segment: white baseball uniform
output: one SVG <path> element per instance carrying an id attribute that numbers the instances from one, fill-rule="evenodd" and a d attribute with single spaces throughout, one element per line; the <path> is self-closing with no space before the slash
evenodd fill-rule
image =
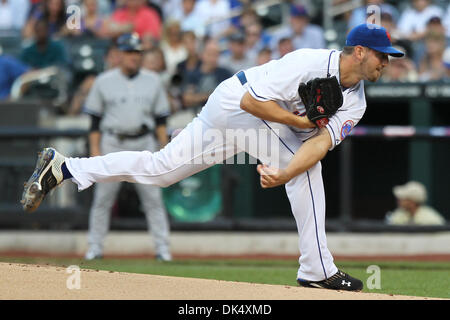
<path id="1" fill-rule="evenodd" d="M 320 49 L 300 49 L 286 55 L 282 58 L 241 72 L 222 82 L 211 95 L 206 104 L 196 118 L 163 149 L 158 152 L 120 152 L 92 158 L 70 158 L 65 161 L 80 191 L 96 182 L 111 181 L 124 181 L 167 186 L 224 160 L 241 151 L 244 151 L 266 164 L 285 168 L 303 142 L 318 133 L 318 129 L 300 129 L 260 119 L 240 109 L 240 100 L 247 91 L 256 99 L 261 101 L 274 100 L 282 107 L 304 117 L 305 110 L 298 93 L 299 84 L 317 77 L 336 76 L 339 80 L 339 62 L 341 51 Z M 285 187 L 298 228 L 300 252 L 298 278 L 311 281 L 318 281 L 328 278 L 338 271 L 332 256 L 327 247 L 325 231 L 325 200 L 320 161 L 311 168 L 289 181 Z M 330 120 L 327 127 L 332 140 L 332 149 L 340 143 L 363 116 L 366 106 L 363 81 L 350 88 L 343 88 L 343 105 Z M 242 133 L 257 131 L 256 140 L 250 143 L 232 139 L 228 133 L 233 130 Z M 253 147 L 256 144 L 268 146 L 271 155 Z"/>

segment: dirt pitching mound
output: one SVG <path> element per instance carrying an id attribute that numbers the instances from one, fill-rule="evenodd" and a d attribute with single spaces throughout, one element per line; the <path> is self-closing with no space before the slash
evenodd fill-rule
<path id="1" fill-rule="evenodd" d="M 48 299 L 80 299 L 109 300 L 113 299 L 158 300 L 312 300 L 343 299 L 347 300 L 398 299 L 430 299 L 427 298 L 366 293 L 357 293 L 305 288 L 279 285 L 270 285 L 225 281 L 125 273 L 82 269 L 78 271 L 74 268 L 70 274 L 67 268 L 55 266 L 7 263 L 0 263 L 0 272 L 2 279 L 0 283 L 0 299 Z"/>

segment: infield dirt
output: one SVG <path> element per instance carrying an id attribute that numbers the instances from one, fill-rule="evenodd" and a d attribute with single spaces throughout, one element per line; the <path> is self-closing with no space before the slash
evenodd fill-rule
<path id="1" fill-rule="evenodd" d="M 380 294 L 347 292 L 304 288 L 299 287 L 213 280 L 128 273 L 85 269 L 81 269 L 79 275 L 80 289 L 68 289 L 67 284 L 69 278 L 76 273 L 69 274 L 65 267 L 42 265 L 7 263 L 0 263 L 0 272 L 2 280 L 0 284 L 0 299 L 21 299 L 30 300 L 43 299 L 47 300 L 62 299 L 112 300 L 116 299 L 151 300 L 326 300 L 330 299 L 337 300 L 422 300 L 430 298 Z M 77 283 L 69 280 L 72 285 Z"/>

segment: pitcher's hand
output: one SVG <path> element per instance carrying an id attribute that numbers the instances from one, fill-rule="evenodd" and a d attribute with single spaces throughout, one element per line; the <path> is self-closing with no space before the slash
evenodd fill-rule
<path id="1" fill-rule="evenodd" d="M 260 183 L 263 188 L 270 188 L 285 184 L 290 180 L 290 178 L 285 170 L 276 168 L 270 167 L 264 164 L 259 164 L 257 167 L 257 171 L 260 175 Z"/>

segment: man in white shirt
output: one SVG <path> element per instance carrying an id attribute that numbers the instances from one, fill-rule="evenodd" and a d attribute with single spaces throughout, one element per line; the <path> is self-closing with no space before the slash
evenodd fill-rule
<path id="1" fill-rule="evenodd" d="M 430 0 L 411 0 L 412 6 L 406 9 L 402 14 L 398 23 L 398 30 L 401 34 L 402 37 L 410 40 L 415 41 L 423 39 L 425 35 L 427 24 L 431 18 L 436 17 L 442 18 L 443 14 L 443 10 L 439 7 L 435 5 L 432 5 Z"/>
<path id="2" fill-rule="evenodd" d="M 292 43 L 295 49 L 308 48 L 317 49 L 326 48 L 326 45 L 322 28 L 317 25 L 311 24 L 309 15 L 305 8 L 305 7 L 297 5 L 291 5 L 290 10 L 290 24 L 273 34 L 272 49 L 276 49 L 280 40 L 283 39 L 288 38 L 292 39 Z"/>
<path id="3" fill-rule="evenodd" d="M 411 181 L 403 185 L 393 187 L 393 193 L 397 200 L 398 207 L 393 212 L 389 212 L 386 216 L 386 223 L 393 225 L 441 225 L 445 224 L 445 219 L 434 209 L 425 205 L 427 198 L 427 192 L 425 187 L 421 182 Z"/>
<path id="4" fill-rule="evenodd" d="M 230 26 L 230 20 L 229 15 L 231 11 L 230 9 L 230 5 L 228 0 L 199 0 L 196 5 L 196 10 L 198 10 L 198 14 L 202 17 L 205 24 L 206 35 L 209 35 L 210 37 L 217 38 L 223 35 Z"/>
<path id="5" fill-rule="evenodd" d="M 219 66 L 229 69 L 231 72 L 235 73 L 241 70 L 244 70 L 256 64 L 256 62 L 247 55 L 247 49 L 245 45 L 245 38 L 244 34 L 238 32 L 231 35 L 228 39 L 228 46 L 229 50 L 221 55 L 219 59 Z"/>
<path id="6" fill-rule="evenodd" d="M 25 24 L 29 12 L 30 6 L 30 1 L 26 0 L 0 0 L 0 30 L 21 30 Z"/>
<path id="7" fill-rule="evenodd" d="M 165 187 L 234 156 L 243 150 L 264 163 L 257 166 L 261 186 L 267 189 L 285 184 L 286 191 L 298 229 L 300 257 L 297 281 L 301 286 L 357 291 L 362 289 L 364 283 L 337 269 L 327 245 L 325 230 L 325 199 L 320 160 L 331 150 L 341 143 L 363 116 L 366 106 L 364 91 L 364 80 L 378 81 L 382 71 L 389 64 L 389 55 L 400 57 L 405 55 L 392 47 L 389 34 L 382 26 L 361 24 L 349 33 L 343 51 L 320 49 L 302 49 L 286 54 L 283 58 L 239 72 L 221 83 L 214 91 L 197 117 L 160 152 L 121 152 L 93 158 L 65 158 L 52 148 L 46 148 L 39 157 L 35 171 L 25 186 L 22 201 L 23 209 L 29 212 L 35 210 L 49 191 L 66 178 L 77 184 L 79 190 L 84 190 L 96 182 L 109 181 L 124 181 L 151 184 Z M 343 104 L 329 120 L 316 124 L 305 115 L 307 108 L 300 98 L 299 86 L 313 79 L 336 77 L 342 89 Z"/>
<path id="8" fill-rule="evenodd" d="M 182 0 L 180 7 L 173 11 L 174 12 L 169 13 L 168 20 L 175 20 L 180 22 L 182 32 L 183 31 L 193 31 L 197 37 L 202 38 L 205 34 L 205 29 L 206 27 L 205 22 L 205 18 L 200 12 L 197 8 L 198 1 L 194 0 Z"/>

